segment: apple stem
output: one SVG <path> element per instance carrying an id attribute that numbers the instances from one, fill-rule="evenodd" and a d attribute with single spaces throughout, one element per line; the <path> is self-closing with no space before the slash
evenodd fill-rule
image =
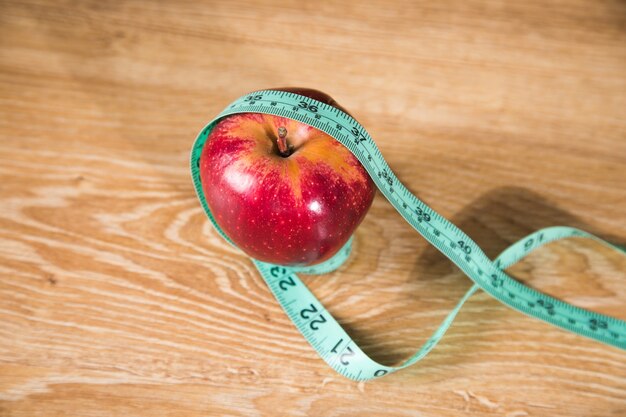
<path id="1" fill-rule="evenodd" d="M 278 138 L 277 143 L 279 152 L 281 156 L 285 157 L 289 156 L 289 148 L 287 142 L 286 135 L 287 137 L 287 129 L 282 126 L 278 128 Z"/>

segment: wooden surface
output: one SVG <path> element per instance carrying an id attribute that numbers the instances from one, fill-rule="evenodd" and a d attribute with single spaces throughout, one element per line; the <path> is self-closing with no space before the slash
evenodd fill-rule
<path id="1" fill-rule="evenodd" d="M 321 361 L 283 314 L 247 258 L 224 243 L 210 227 L 194 195 L 188 169 L 188 153 L 198 130 L 230 101 L 251 90 L 288 85 L 314 87 L 330 93 L 367 127 L 400 179 L 429 204 L 467 231 L 492 256 L 536 228 L 560 224 L 577 226 L 621 244 L 626 240 L 626 3 L 618 1 L 573 1 L 343 2 L 212 2 L 0 1 L 0 416 L 210 416 L 626 416 L 626 353 L 562 331 L 512 311 L 482 293 L 471 299 L 442 343 L 420 364 L 375 382 L 355 383 L 338 376 Z M 356 235 L 355 255 L 339 272 L 323 277 L 306 277 L 306 282 L 369 354 L 388 365 L 399 362 L 423 343 L 469 286 L 469 280 L 411 230 L 380 195 Z M 574 239 L 546 247 L 510 269 L 517 278 L 577 305 L 626 319 L 626 260 L 596 244 Z"/>

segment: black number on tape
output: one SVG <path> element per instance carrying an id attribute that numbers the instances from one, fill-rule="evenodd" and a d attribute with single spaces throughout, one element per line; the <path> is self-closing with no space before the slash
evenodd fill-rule
<path id="1" fill-rule="evenodd" d="M 305 319 L 309 319 L 311 316 L 313 314 L 318 312 L 317 308 L 312 304 L 310 304 L 310 308 L 301 309 L 300 316 Z"/>
<path id="2" fill-rule="evenodd" d="M 308 110 L 314 113 L 315 113 L 318 111 L 318 107 L 316 105 L 312 105 L 308 103 L 305 101 L 300 101 L 299 106 L 304 109 Z"/>
<path id="3" fill-rule="evenodd" d="M 255 104 L 256 101 L 262 99 L 262 95 L 251 95 L 245 98 L 245 100 L 251 105 Z"/>
<path id="4" fill-rule="evenodd" d="M 290 276 L 285 279 L 280 280 L 279 282 L 279 286 L 283 291 L 287 291 L 288 287 L 288 286 L 292 286 L 292 287 L 296 285 L 295 281 L 294 281 L 293 277 Z"/>
<path id="5" fill-rule="evenodd" d="M 311 321 L 311 322 L 309 325 L 312 330 L 318 330 L 319 328 L 318 324 L 321 324 L 326 322 L 326 318 L 322 315 L 321 315 L 316 319 Z"/>
<path id="6" fill-rule="evenodd" d="M 459 241 L 457 242 L 459 246 L 465 253 L 469 255 L 471 252 L 471 248 L 466 242 L 462 241 Z"/>
<path id="7" fill-rule="evenodd" d="M 353 127 L 351 130 L 351 133 L 355 136 L 354 140 L 356 144 L 358 144 L 366 140 L 365 136 L 361 133 L 357 127 Z"/>
<path id="8" fill-rule="evenodd" d="M 355 355 L 355 352 L 350 348 L 352 347 L 347 347 L 346 352 L 340 355 L 340 363 L 345 366 L 349 365 L 349 361 L 346 359 L 348 358 Z"/>
<path id="9" fill-rule="evenodd" d="M 343 340 L 343 338 L 340 338 L 340 339 L 336 344 L 331 351 L 331 353 L 337 353 L 337 349 L 342 342 Z"/>
<path id="10" fill-rule="evenodd" d="M 417 215 L 417 218 L 419 222 L 423 221 L 428 222 L 431 220 L 430 215 L 422 210 L 422 209 L 418 207 L 414 209 Z M 439 235 L 437 234 L 436 234 L 437 236 Z"/>
<path id="11" fill-rule="evenodd" d="M 275 278 L 279 277 L 279 276 L 284 274 L 287 272 L 285 268 L 277 266 L 274 266 L 270 268 L 270 274 Z"/>

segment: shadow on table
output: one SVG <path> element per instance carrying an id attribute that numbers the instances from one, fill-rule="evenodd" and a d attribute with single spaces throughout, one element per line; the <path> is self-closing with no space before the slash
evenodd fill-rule
<path id="1" fill-rule="evenodd" d="M 615 244 L 622 245 L 626 244 L 626 239 L 604 233 L 571 214 L 555 206 L 539 194 L 521 187 L 502 187 L 489 192 L 480 197 L 449 219 L 473 239 L 492 260 L 507 247 L 536 230 L 552 226 L 570 226 L 584 230 Z M 428 286 L 446 286 L 437 293 L 446 293 L 445 287 L 454 298 L 449 304 L 451 309 L 464 292 L 470 287 L 468 277 L 461 273 L 457 267 L 432 245 L 427 246 L 414 264 L 410 277 Z M 484 344 L 481 340 L 481 332 L 488 330 L 489 324 L 482 324 L 480 328 L 469 330 L 474 336 L 454 339 L 444 337 L 438 346 L 430 354 L 435 359 L 441 349 L 445 349 L 445 361 L 447 365 L 463 362 L 463 358 L 479 351 Z M 372 348 L 365 350 L 373 358 L 385 364 L 398 364 L 407 359 L 406 352 L 391 351 L 379 343 L 372 343 Z M 373 341 L 371 336 L 346 325 L 346 329 L 359 344 L 359 339 Z M 455 333 L 454 324 L 448 332 Z M 425 342 L 425 337 L 415 349 Z M 494 307 L 498 301 L 492 300 Z M 441 316 L 438 321 L 442 321 L 445 316 Z M 463 342 L 454 344 L 454 340 Z M 415 293 L 416 298 L 421 296 Z"/>
<path id="2" fill-rule="evenodd" d="M 622 245 L 626 244 L 626 239 L 611 235 L 597 229 L 575 216 L 555 206 L 542 196 L 530 190 L 520 187 L 503 187 L 491 191 L 480 197 L 449 220 L 461 229 L 480 246 L 489 258 L 493 259 L 509 246 L 531 233 L 539 229 L 554 226 L 568 226 L 578 228 L 593 234 L 615 244 Z M 434 246 L 429 246 L 420 257 L 413 272 L 418 277 L 423 270 L 421 265 L 435 265 L 443 262 L 449 266 L 448 272 L 457 267 L 450 263 Z"/>

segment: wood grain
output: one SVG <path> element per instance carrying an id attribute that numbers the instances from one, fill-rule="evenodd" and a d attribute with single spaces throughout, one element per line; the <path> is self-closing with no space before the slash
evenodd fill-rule
<path id="1" fill-rule="evenodd" d="M 469 233 L 492 256 L 537 227 L 574 225 L 618 243 L 626 242 L 626 3 L 618 1 L 572 1 L 316 2 L 192 1 L 1 1 L 0 6 L 0 416 L 99 416 L 103 415 L 232 416 L 622 416 L 626 414 L 626 358 L 624 352 L 562 331 L 521 315 L 480 293 L 470 301 L 440 345 L 419 365 L 375 382 L 356 384 L 337 375 L 320 360 L 283 314 L 247 258 L 223 242 L 211 228 L 194 195 L 187 165 L 189 149 L 199 128 L 229 102 L 249 90 L 289 85 L 315 87 L 331 94 L 367 127 L 400 179 L 414 192 Z M 406 225 L 380 194 L 356 235 L 355 255 L 338 273 L 304 280 L 368 353 L 389 365 L 404 359 L 426 340 L 471 282 Z M 597 244 L 573 239 L 549 245 L 509 270 L 520 280 L 574 304 L 626 319 L 626 260 Z"/>

